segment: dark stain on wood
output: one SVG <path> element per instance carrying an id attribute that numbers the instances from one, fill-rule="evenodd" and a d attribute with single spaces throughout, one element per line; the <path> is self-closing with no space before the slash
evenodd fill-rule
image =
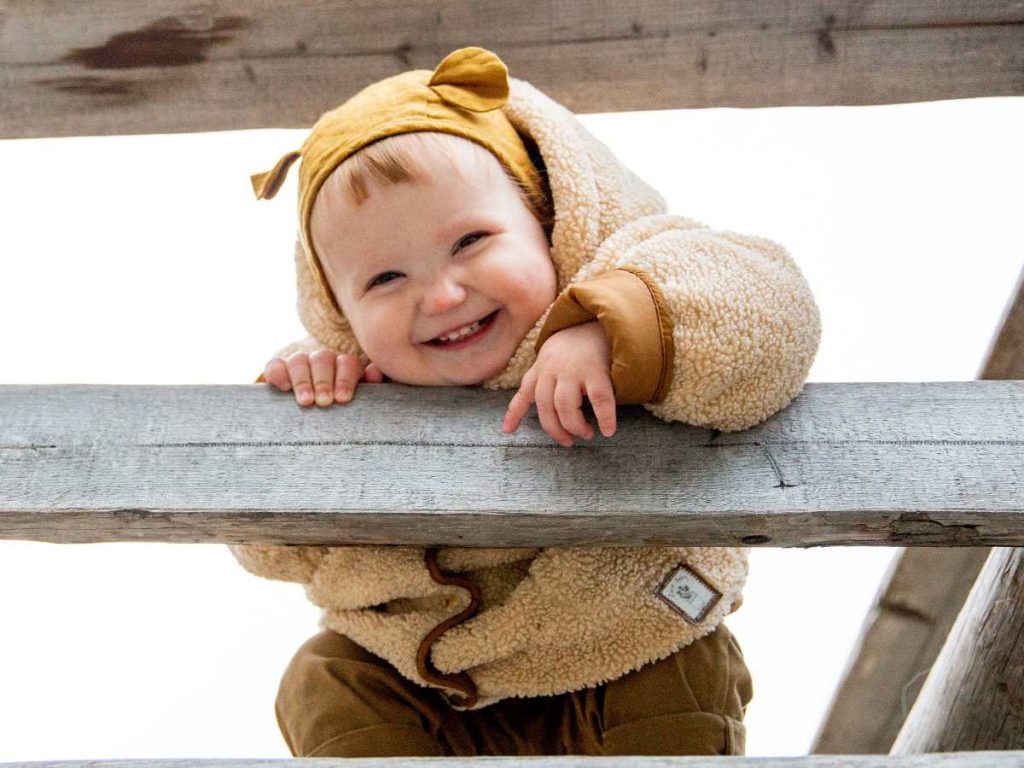
<path id="1" fill-rule="evenodd" d="M 126 79 L 114 79 L 95 76 L 83 76 L 35 80 L 35 84 L 44 86 L 64 93 L 94 97 L 115 97 L 115 101 L 122 104 L 139 102 L 145 98 L 141 85 Z"/>
<path id="2" fill-rule="evenodd" d="M 702 74 L 705 74 L 708 70 L 708 60 L 707 51 L 701 47 L 697 64 L 698 71 Z"/>
<path id="3" fill-rule="evenodd" d="M 392 53 L 399 62 L 403 69 L 407 69 L 414 68 L 410 55 L 413 49 L 412 43 L 404 42 L 395 47 Z"/>
<path id="4" fill-rule="evenodd" d="M 214 45 L 232 40 L 235 32 L 250 27 L 250 21 L 242 16 L 216 17 L 202 25 L 175 17 L 162 18 L 138 30 L 116 34 L 100 46 L 74 49 L 60 60 L 80 64 L 89 69 L 115 69 L 187 66 L 205 61 L 207 51 Z"/>
<path id="5" fill-rule="evenodd" d="M 817 33 L 817 43 L 818 47 L 828 58 L 835 58 L 835 46 L 832 34 L 832 28 L 835 26 L 836 18 L 834 14 L 829 13 L 824 20 L 824 25 Z"/>
<path id="6" fill-rule="evenodd" d="M 635 36 L 640 36 L 643 31 L 643 25 L 639 22 L 633 21 L 631 25 L 632 34 Z"/>

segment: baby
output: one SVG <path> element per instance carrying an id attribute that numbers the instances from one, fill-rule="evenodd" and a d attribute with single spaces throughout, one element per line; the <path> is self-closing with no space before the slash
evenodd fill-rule
<path id="1" fill-rule="evenodd" d="M 534 402 L 544 431 L 564 446 L 595 436 L 581 409 L 585 395 L 605 438 L 615 434 L 617 404 L 640 404 L 656 417 L 729 432 L 754 426 L 786 405 L 802 388 L 820 340 L 820 318 L 808 285 L 784 248 L 763 238 L 711 230 L 696 221 L 668 214 L 662 197 L 623 166 L 569 111 L 527 83 L 510 77 L 497 55 L 478 47 L 451 52 L 433 71 L 415 70 L 373 84 L 319 119 L 300 150 L 285 155 L 271 171 L 252 177 L 258 198 L 274 197 L 291 165 L 300 158 L 297 272 L 300 317 L 311 336 L 278 352 L 259 380 L 293 392 L 300 405 L 346 403 L 361 381 L 515 390 L 501 429 L 513 433 Z M 282 677 L 275 710 L 283 736 L 294 756 L 744 754 L 744 716 L 753 688 L 739 645 L 722 620 L 742 603 L 747 547 L 614 547 L 486 548 L 385 546 L 284 546 L 231 545 L 239 563 L 257 575 L 302 583 L 310 600 L 323 609 L 320 631 L 298 650 Z"/>

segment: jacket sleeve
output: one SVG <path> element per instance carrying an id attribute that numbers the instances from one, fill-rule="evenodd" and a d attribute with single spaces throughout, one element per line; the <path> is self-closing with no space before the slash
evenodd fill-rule
<path id="1" fill-rule="evenodd" d="M 596 277 L 567 287 L 553 304 L 535 343 L 538 352 L 551 335 L 560 330 L 596 320 L 601 323 L 611 347 L 611 378 L 617 404 L 661 402 L 666 396 L 671 379 L 674 359 L 672 320 L 661 290 L 647 273 L 632 265 L 607 270 Z"/>
<path id="2" fill-rule="evenodd" d="M 713 230 L 682 216 L 662 214 L 636 219 L 612 234 L 554 302 L 538 336 L 537 349 L 557 330 L 597 319 L 608 336 L 612 352 L 612 378 L 618 403 L 641 403 L 659 418 L 725 431 L 738 431 L 756 425 L 787 405 L 801 391 L 820 343 L 820 314 L 808 284 L 785 248 L 765 238 Z"/>
<path id="3" fill-rule="evenodd" d="M 329 548 L 316 546 L 290 545 L 235 544 L 227 546 L 231 553 L 246 570 L 258 576 L 271 579 L 304 583 L 309 582 Z M 272 357 L 286 357 L 298 351 L 309 353 L 327 347 L 312 337 L 309 337 L 289 344 L 276 352 Z M 265 383 L 265 376 L 261 373 L 254 383 Z"/>

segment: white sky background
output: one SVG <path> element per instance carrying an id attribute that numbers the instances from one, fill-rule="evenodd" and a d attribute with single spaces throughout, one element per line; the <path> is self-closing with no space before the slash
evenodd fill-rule
<path id="1" fill-rule="evenodd" d="M 809 381 L 958 381 L 975 379 L 1024 262 L 1021 234 L 1024 99 L 996 98 L 877 107 L 683 110 L 582 116 L 583 123 L 669 200 L 670 209 L 718 228 L 764 235 L 785 244 L 801 267 L 822 309 L 823 340 Z M 0 383 L 234 384 L 251 382 L 275 349 L 304 334 L 294 313 L 295 169 L 276 200 L 256 202 L 248 179 L 300 144 L 303 131 L 250 131 L 234 133 L 0 141 L 0 254 Z M 128 543 L 71 545 L 2 541 L 0 545 L 0 761 L 65 759 L 289 756 L 274 719 L 273 704 L 280 675 L 297 647 L 316 630 L 316 614 L 299 585 L 260 579 L 243 571 L 223 545 Z M 748 756 L 806 754 L 843 671 L 879 583 L 897 548 L 832 548 L 803 549 L 754 548 L 744 606 L 726 621 L 745 650 L 756 692 L 747 714 Z"/>

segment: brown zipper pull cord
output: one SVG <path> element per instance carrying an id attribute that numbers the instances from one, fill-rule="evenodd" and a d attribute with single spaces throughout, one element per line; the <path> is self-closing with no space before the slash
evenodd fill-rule
<path id="1" fill-rule="evenodd" d="M 478 700 L 477 688 L 468 673 L 446 674 L 441 672 L 434 667 L 429 657 L 432 646 L 445 631 L 467 620 L 477 612 L 482 599 L 480 588 L 467 577 L 445 574 L 437 563 L 438 547 L 425 549 L 425 561 L 431 577 L 436 583 L 461 587 L 469 591 L 471 600 L 469 605 L 461 612 L 445 620 L 432 629 L 420 644 L 417 653 L 417 668 L 420 675 L 430 683 L 457 690 L 466 696 L 458 696 L 445 694 L 448 701 L 456 706 L 472 708 Z"/>

